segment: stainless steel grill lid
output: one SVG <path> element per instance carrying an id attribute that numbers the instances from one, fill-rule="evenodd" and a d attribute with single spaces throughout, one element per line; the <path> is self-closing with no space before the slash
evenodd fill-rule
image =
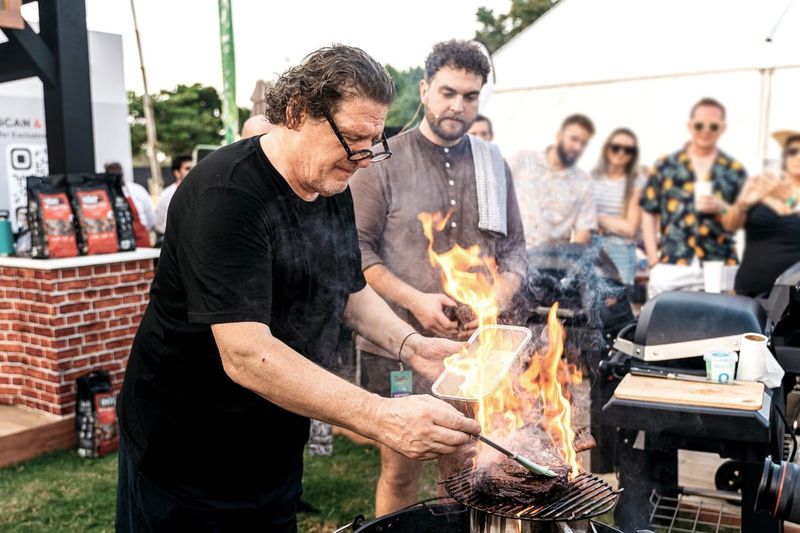
<path id="1" fill-rule="evenodd" d="M 629 331 L 623 330 L 615 341 L 614 348 L 633 357 L 647 361 L 662 361 L 700 356 L 710 350 L 738 350 L 742 333 L 764 331 L 767 319 L 766 312 L 758 302 L 748 297 L 698 292 L 677 291 L 663 293 L 646 303 L 641 312 L 632 340 L 627 338 Z"/>

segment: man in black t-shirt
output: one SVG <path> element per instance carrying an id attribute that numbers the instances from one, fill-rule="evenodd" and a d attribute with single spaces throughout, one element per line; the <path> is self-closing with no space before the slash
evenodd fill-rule
<path id="1" fill-rule="evenodd" d="M 120 531 L 296 531 L 295 508 L 301 492 L 302 450 L 307 437 L 309 416 L 351 429 L 414 459 L 430 459 L 453 452 L 481 430 L 477 423 L 430 395 L 385 400 L 328 373 L 341 321 L 431 379 L 440 372 L 443 358 L 459 349 L 459 343 L 420 335 L 398 318 L 364 281 L 348 179 L 356 169 L 391 155 L 382 132 L 387 110 L 394 96 L 391 80 L 381 65 L 357 48 L 338 45 L 312 53 L 302 64 L 287 71 L 268 92 L 267 117 L 277 127 L 272 133 L 223 147 L 204 159 L 188 176 L 171 202 L 165 239 L 148 306 L 134 342 L 119 403 L 121 438 L 116 528 Z"/>

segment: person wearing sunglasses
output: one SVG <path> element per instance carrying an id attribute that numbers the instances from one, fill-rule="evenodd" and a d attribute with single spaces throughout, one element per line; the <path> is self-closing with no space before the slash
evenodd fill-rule
<path id="1" fill-rule="evenodd" d="M 639 200 L 644 183 L 644 178 L 639 171 L 638 161 L 639 149 L 636 135 L 629 128 L 617 128 L 609 136 L 604 144 L 598 163 L 591 173 L 593 180 L 593 188 L 599 229 L 593 240 L 599 244 L 612 260 L 618 269 L 621 281 L 627 285 L 633 285 L 636 269 L 636 250 L 635 239 L 639 233 L 641 217 Z"/>
<path id="2" fill-rule="evenodd" d="M 745 231 L 745 246 L 741 264 L 736 276 L 734 287 L 736 293 L 748 296 L 764 295 L 769 293 L 780 274 L 800 260 L 800 131 L 784 130 L 773 133 L 773 137 L 782 147 L 782 169 L 775 175 L 769 170 L 748 180 L 735 203 L 726 207 L 730 229 L 734 230 L 743 227 Z"/>
<path id="3" fill-rule="evenodd" d="M 394 314 L 363 278 L 349 180 L 355 170 L 392 155 L 382 129 L 395 90 L 387 70 L 361 50 L 341 44 L 318 50 L 280 76 L 266 94 L 266 116 L 275 127 L 269 135 L 255 136 L 220 148 L 200 161 L 176 192 L 170 205 L 164 243 L 147 307 L 134 340 L 119 401 L 121 440 L 119 459 L 116 531 L 242 531 L 297 532 L 296 511 L 302 488 L 303 449 L 309 435 L 309 416 L 362 434 L 414 459 L 434 459 L 472 441 L 481 426 L 444 402 L 426 395 L 385 400 L 328 372 L 338 363 L 335 351 L 342 322 L 425 376 L 434 377 L 443 369 L 442 359 L 458 350 L 462 344 L 447 339 L 424 337 Z"/>
<path id="4" fill-rule="evenodd" d="M 478 245 L 482 255 L 493 257 L 500 271 L 500 281 L 496 286 L 500 306 L 508 304 L 526 274 L 525 244 L 520 216 L 511 176 L 497 147 L 467 133 L 477 116 L 480 91 L 490 72 L 489 60 L 474 42 L 452 40 L 435 45 L 425 61 L 425 77 L 420 82 L 420 99 L 425 114 L 419 126 L 391 138 L 393 157 L 385 163 L 359 170 L 351 181 L 364 274 L 370 286 L 390 303 L 397 314 L 425 333 L 454 339 L 463 338 L 477 326 L 474 322 L 459 330 L 459 323 L 447 316 L 446 309 L 458 304 L 445 293 L 441 275 L 428 258 L 428 242 L 418 217 L 421 212 L 449 215 L 442 233 L 435 235 L 443 252 L 457 245 L 466 248 Z M 422 465 L 385 446 L 381 446 L 382 467 L 376 493 L 376 516 L 387 514 L 417 501 L 417 487 Z M 362 386 L 383 396 L 392 396 L 391 376 L 400 370 L 396 356 L 359 337 L 357 343 Z M 416 393 L 430 393 L 431 382 L 415 372 L 411 382 Z M 447 475 L 456 465 L 446 460 L 439 463 L 441 475 Z M 484 217 L 483 207 L 492 207 L 497 217 Z M 496 204 L 485 193 L 491 187 Z"/>
<path id="5" fill-rule="evenodd" d="M 648 296 L 651 298 L 664 291 L 681 290 L 702 290 L 704 286 L 702 261 L 722 261 L 728 268 L 739 264 L 732 233 L 725 225 L 724 205 L 734 203 L 746 179 L 746 171 L 740 162 L 718 148 L 718 142 L 725 129 L 726 110 L 720 102 L 711 98 L 703 98 L 692 107 L 687 125 L 690 139 L 683 148 L 657 161 L 642 192 L 640 203 L 642 210 L 642 235 L 650 269 Z"/>

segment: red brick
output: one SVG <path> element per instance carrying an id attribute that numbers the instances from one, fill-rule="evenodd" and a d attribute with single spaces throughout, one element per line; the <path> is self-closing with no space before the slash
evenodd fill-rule
<path id="1" fill-rule="evenodd" d="M 76 303 L 66 304 L 58 306 L 58 314 L 65 314 L 84 311 L 91 310 L 92 304 L 88 302 L 82 302 L 80 303 Z"/>
<path id="2" fill-rule="evenodd" d="M 68 327 L 57 328 L 54 330 L 53 335 L 56 338 L 62 338 L 71 336 L 76 333 L 76 328 L 72 326 L 66 326 Z"/>
<path id="3" fill-rule="evenodd" d="M 77 269 L 73 268 L 66 268 L 68 269 L 63 269 L 59 271 L 59 279 L 63 280 L 75 278 L 77 275 Z"/>
<path id="4" fill-rule="evenodd" d="M 81 325 L 77 327 L 77 332 L 85 334 L 85 333 L 101 331 L 106 328 L 106 324 L 103 322 L 92 322 L 94 323 L 89 323 Z"/>
<path id="5" fill-rule="evenodd" d="M 66 300 L 70 302 L 76 302 L 84 300 L 84 293 L 80 292 L 74 292 L 66 294 Z"/>
<path id="6" fill-rule="evenodd" d="M 92 287 L 114 286 L 120 283 L 120 275 L 108 275 L 106 276 L 97 277 L 92 279 Z"/>
<path id="7" fill-rule="evenodd" d="M 139 269 L 139 264 L 138 266 L 137 262 L 133 261 L 134 262 L 127 262 L 122 265 L 124 265 L 123 270 L 126 272 L 130 272 L 135 271 Z"/>
<path id="8" fill-rule="evenodd" d="M 114 298 L 108 298 L 103 300 L 99 300 L 92 303 L 95 309 L 100 309 L 122 305 L 124 299 L 120 297 L 116 297 Z"/>
<path id="9" fill-rule="evenodd" d="M 121 286 L 114 289 L 114 294 L 117 295 L 134 293 L 136 290 L 134 286 L 128 285 L 126 286 Z"/>
<path id="10" fill-rule="evenodd" d="M 126 304 L 137 304 L 141 302 L 142 300 L 142 296 L 140 295 L 131 295 L 133 296 L 128 296 L 123 298 L 123 303 Z"/>
<path id="11" fill-rule="evenodd" d="M 91 280 L 87 279 L 76 279 L 78 280 L 63 281 L 56 283 L 56 291 L 62 291 L 78 289 L 83 289 L 87 288 L 91 286 Z"/>
<path id="12" fill-rule="evenodd" d="M 127 339 L 122 339 L 105 343 L 106 349 L 110 349 L 123 348 L 127 347 L 129 349 L 132 344 L 132 338 L 125 338 Z"/>
<path id="13" fill-rule="evenodd" d="M 85 277 L 94 275 L 93 274 L 93 269 L 90 265 L 85 267 L 79 267 L 77 271 L 77 275 L 80 277 Z"/>
<path id="14" fill-rule="evenodd" d="M 109 265 L 97 265 L 93 266 L 92 271 L 93 275 L 104 275 L 108 273 L 109 273 Z"/>
<path id="15" fill-rule="evenodd" d="M 115 263 L 108 265 L 109 267 L 109 272 L 112 273 L 118 273 L 123 271 L 123 263 Z"/>

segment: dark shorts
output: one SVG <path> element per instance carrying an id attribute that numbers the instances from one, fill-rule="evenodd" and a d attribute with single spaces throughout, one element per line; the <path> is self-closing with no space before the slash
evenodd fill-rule
<path id="1" fill-rule="evenodd" d="M 390 397 L 390 372 L 395 371 L 400 369 L 398 361 L 367 352 L 360 351 L 361 357 L 361 387 L 383 397 Z M 425 379 L 417 373 L 412 371 L 413 377 L 412 389 L 414 394 L 430 394 L 432 382 Z"/>
<path id="2" fill-rule="evenodd" d="M 297 498 L 290 498 L 277 504 L 273 503 L 256 505 L 251 502 L 218 501 L 208 498 L 187 496 L 187 490 L 158 485 L 141 474 L 126 451 L 124 442 L 120 441 L 115 528 L 117 532 L 170 532 L 181 531 L 204 532 L 237 532 L 266 531 L 278 533 L 297 533 L 296 512 L 299 495 L 301 472 L 297 475 L 297 487 L 287 487 L 285 494 L 298 494 Z"/>

